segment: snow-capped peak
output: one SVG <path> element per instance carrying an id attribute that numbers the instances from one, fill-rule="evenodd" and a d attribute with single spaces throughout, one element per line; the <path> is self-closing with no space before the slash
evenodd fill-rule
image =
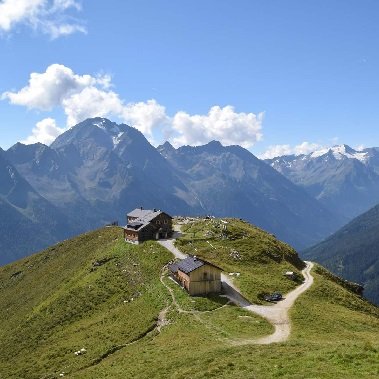
<path id="1" fill-rule="evenodd" d="M 366 162 L 368 157 L 368 153 L 363 151 L 357 151 L 347 145 L 343 144 L 344 145 L 336 145 L 330 148 L 324 148 L 313 152 L 310 155 L 311 158 L 315 158 L 320 157 L 329 153 L 331 153 L 334 157 L 336 159 L 340 160 L 344 158 L 356 159 L 364 163 Z"/>
<path id="2" fill-rule="evenodd" d="M 94 122 L 93 123 L 94 126 L 96 126 L 104 131 L 108 134 L 109 134 L 112 139 L 112 141 L 115 148 L 119 143 L 122 135 L 123 135 L 124 131 L 120 130 L 120 127 L 115 123 L 103 118 L 99 118 Z"/>
<path id="3" fill-rule="evenodd" d="M 92 124 L 107 132 L 113 135 L 120 133 L 120 130 L 117 124 L 106 119 L 102 118 L 100 119 L 98 119 Z"/>

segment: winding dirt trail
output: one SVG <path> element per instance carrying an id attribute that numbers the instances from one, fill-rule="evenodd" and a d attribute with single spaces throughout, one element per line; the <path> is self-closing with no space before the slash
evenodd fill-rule
<path id="1" fill-rule="evenodd" d="M 265 306 L 253 304 L 246 300 L 241 294 L 238 289 L 229 278 L 224 274 L 221 275 L 222 286 L 226 296 L 231 301 L 237 305 L 268 320 L 275 328 L 274 333 L 268 336 L 256 339 L 231 340 L 230 343 L 234 345 L 259 344 L 269 344 L 283 342 L 289 338 L 291 330 L 291 325 L 288 311 L 293 305 L 297 298 L 313 284 L 313 277 L 310 272 L 313 266 L 313 262 L 306 262 L 306 266 L 303 270 L 304 282 L 294 290 L 285 295 L 283 300 L 274 304 Z M 180 234 L 177 230 L 172 239 L 162 240 L 157 242 L 173 253 L 176 258 L 183 259 L 187 256 L 177 249 L 174 245 L 175 238 L 179 238 Z"/>
<path id="2" fill-rule="evenodd" d="M 265 306 L 253 304 L 244 299 L 243 297 L 228 279 L 225 275 L 222 275 L 222 282 L 226 295 L 232 302 L 247 310 L 263 317 L 273 324 L 275 328 L 274 334 L 258 339 L 249 339 L 232 341 L 232 343 L 237 345 L 252 344 L 267 344 L 283 342 L 289 338 L 291 330 L 291 325 L 288 311 L 293 305 L 297 298 L 313 284 L 313 277 L 310 273 L 313 266 L 313 262 L 306 262 L 306 266 L 302 272 L 305 280 L 302 284 L 295 289 L 284 296 L 284 299 L 272 305 Z"/>

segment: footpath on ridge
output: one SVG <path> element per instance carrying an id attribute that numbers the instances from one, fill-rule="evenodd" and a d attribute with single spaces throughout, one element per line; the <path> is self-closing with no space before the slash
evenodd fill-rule
<path id="1" fill-rule="evenodd" d="M 291 330 L 291 325 L 288 311 L 293 305 L 297 298 L 313 284 L 313 277 L 310 272 L 313 266 L 313 262 L 305 262 L 306 266 L 302 271 L 304 278 L 304 282 L 295 289 L 284 296 L 283 300 L 271 305 L 266 306 L 253 304 L 247 301 L 235 286 L 231 280 L 225 274 L 221 274 L 221 278 L 224 295 L 231 301 L 237 305 L 268 320 L 275 328 L 274 333 L 268 336 L 256 339 L 231 340 L 231 343 L 235 345 L 256 344 L 267 344 L 283 342 L 289 338 Z M 176 231 L 172 239 L 161 240 L 157 242 L 167 249 L 177 258 L 184 259 L 187 255 L 183 253 L 174 246 L 175 239 L 179 237 L 180 233 Z"/>

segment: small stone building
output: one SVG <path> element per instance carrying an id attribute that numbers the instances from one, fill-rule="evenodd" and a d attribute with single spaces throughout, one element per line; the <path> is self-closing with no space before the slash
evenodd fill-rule
<path id="1" fill-rule="evenodd" d="M 218 267 L 202 259 L 200 259 L 195 256 L 190 256 L 169 266 L 172 275 L 180 285 L 184 287 L 188 291 L 190 295 L 195 296 L 204 295 L 221 292 L 221 269 Z"/>
<path id="2" fill-rule="evenodd" d="M 125 241 L 137 244 L 147 240 L 156 240 L 171 237 L 173 232 L 172 225 L 172 217 L 166 213 L 156 209 L 150 210 L 146 210 L 141 207 L 134 210 L 127 214 L 127 224 L 124 228 L 124 235 Z"/>

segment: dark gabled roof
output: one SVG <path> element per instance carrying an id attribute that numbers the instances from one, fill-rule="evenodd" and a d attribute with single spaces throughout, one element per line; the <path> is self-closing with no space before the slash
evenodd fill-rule
<path id="1" fill-rule="evenodd" d="M 164 214 L 171 218 L 168 214 L 159 210 L 147 210 L 139 208 L 135 209 L 126 215 L 129 217 L 136 218 L 132 221 L 127 223 L 125 229 L 130 230 L 140 230 L 147 226 L 151 221 L 161 214 Z"/>
<path id="2" fill-rule="evenodd" d="M 179 270 L 187 274 L 205 265 L 204 261 L 201 260 L 193 256 L 189 256 L 178 263 L 178 270 Z"/>
<path id="3" fill-rule="evenodd" d="M 139 208 L 134 209 L 134 210 L 127 214 L 127 216 L 131 217 L 135 217 L 139 219 L 143 220 L 147 218 L 151 219 L 157 216 L 161 213 L 163 213 L 161 211 L 151 210 L 147 210 Z"/>
<path id="4" fill-rule="evenodd" d="M 168 214 L 160 210 L 150 210 L 138 208 L 134 209 L 134 210 L 127 214 L 128 217 L 131 217 L 136 218 L 145 222 L 149 222 L 155 218 L 156 217 L 163 213 L 170 217 Z"/>
<path id="5" fill-rule="evenodd" d="M 143 227 L 148 225 L 142 222 L 137 220 L 137 221 L 130 222 L 126 225 L 125 229 L 132 230 L 139 230 L 143 228 Z"/>
<path id="6" fill-rule="evenodd" d="M 175 263 L 171 264 L 168 266 L 169 270 L 173 273 L 176 273 L 178 270 L 178 263 Z"/>
<path id="7" fill-rule="evenodd" d="M 195 256 L 188 256 L 188 257 L 178 262 L 173 264 L 169 267 L 172 272 L 176 272 L 179 270 L 187 274 L 205 265 L 209 265 L 217 268 L 221 270 L 222 269 L 218 267 L 207 261 L 200 259 Z"/>

